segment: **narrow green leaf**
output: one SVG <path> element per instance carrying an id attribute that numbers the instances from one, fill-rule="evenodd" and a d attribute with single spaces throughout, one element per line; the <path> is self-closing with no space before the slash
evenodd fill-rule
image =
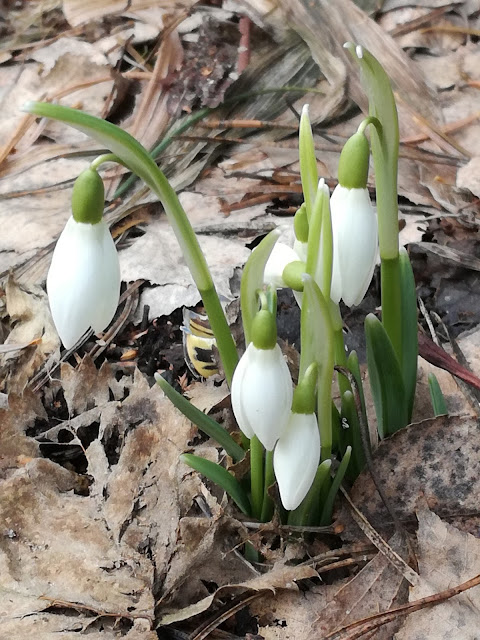
<path id="1" fill-rule="evenodd" d="M 247 347 L 251 340 L 251 328 L 253 320 L 258 310 L 257 291 L 263 288 L 263 279 L 264 269 L 273 248 L 281 234 L 281 230 L 276 228 L 267 235 L 252 252 L 247 261 L 244 268 L 241 281 L 241 305 L 242 321 L 244 332 Z"/>
<path id="2" fill-rule="evenodd" d="M 225 490 L 245 515 L 251 516 L 251 509 L 250 502 L 247 495 L 233 475 L 221 466 L 213 462 L 198 456 L 191 454 L 181 454 L 180 460 Z"/>
<path id="3" fill-rule="evenodd" d="M 215 421 L 196 407 L 186 398 L 174 389 L 160 374 L 156 373 L 155 380 L 172 403 L 178 409 L 205 434 L 215 440 L 226 452 L 236 462 L 240 461 L 245 455 L 245 451 L 235 441 L 225 429 Z"/>
<path id="4" fill-rule="evenodd" d="M 379 132 L 376 127 L 370 127 L 371 145 L 375 171 L 377 207 L 379 228 L 380 255 L 382 259 L 395 259 L 398 254 L 398 215 L 397 182 L 398 156 L 399 142 L 398 115 L 389 77 L 376 58 L 366 49 L 349 42 L 344 45 L 359 65 L 361 70 L 361 80 L 369 100 L 369 115 L 378 119 L 382 125 Z"/>
<path id="5" fill-rule="evenodd" d="M 349 480 L 353 482 L 363 469 L 366 463 L 363 448 L 359 420 L 354 397 L 352 391 L 346 391 L 342 397 L 342 412 L 343 418 L 347 421 L 342 426 L 342 432 L 344 444 L 342 454 L 346 451 L 347 447 L 351 445 L 352 451 L 352 455 L 347 474 Z"/>
<path id="6" fill-rule="evenodd" d="M 333 510 L 335 499 L 348 467 L 351 456 L 351 447 L 348 447 L 337 470 L 324 504 L 320 521 L 320 526 L 325 526 L 331 524 Z"/>
<path id="7" fill-rule="evenodd" d="M 382 439 L 408 424 L 408 414 L 403 381 L 401 370 L 392 345 L 383 325 L 372 313 L 365 318 L 365 328 L 367 348 L 367 360 L 370 383 L 376 411 L 378 433 Z"/>
<path id="8" fill-rule="evenodd" d="M 318 172 L 313 137 L 308 110 L 308 105 L 304 105 L 300 121 L 299 134 L 299 155 L 301 180 L 308 221 L 311 217 L 318 183 Z"/>
<path id="9" fill-rule="evenodd" d="M 332 429 L 331 390 L 334 363 L 333 340 L 333 332 L 328 305 L 320 289 L 314 280 L 310 276 L 304 275 L 304 292 L 301 315 L 301 342 L 302 346 L 299 379 L 303 378 L 308 367 L 314 362 L 318 364 L 317 408 L 321 445 L 321 460 L 330 459 L 332 447 Z"/>
<path id="10" fill-rule="evenodd" d="M 411 420 L 415 396 L 417 376 L 418 344 L 418 333 L 417 302 L 415 281 L 413 272 L 407 251 L 402 247 L 399 255 L 402 308 L 401 324 L 402 330 L 402 372 L 405 389 L 409 423 Z"/>
<path id="11" fill-rule="evenodd" d="M 446 403 L 437 378 L 433 373 L 428 373 L 428 382 L 432 405 L 435 417 L 443 415 L 448 415 L 448 411 Z"/>

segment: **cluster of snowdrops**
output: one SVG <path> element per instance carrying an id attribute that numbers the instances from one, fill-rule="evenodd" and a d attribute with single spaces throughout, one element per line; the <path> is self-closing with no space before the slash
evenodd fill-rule
<path id="1" fill-rule="evenodd" d="M 117 252 L 108 227 L 103 219 L 104 187 L 97 168 L 104 162 L 118 161 L 142 178 L 159 196 L 179 241 L 205 306 L 231 390 L 232 408 L 242 436 L 237 438 L 192 407 L 159 376 L 157 380 L 176 405 L 208 434 L 216 438 L 235 462 L 249 453 L 250 471 L 247 477 L 237 479 L 227 467 L 185 453 L 184 461 L 224 488 L 244 513 L 264 521 L 271 518 L 276 507 L 271 488 L 277 483 L 281 501 L 276 505 L 281 518 L 293 524 L 327 524 L 331 516 L 334 497 L 344 477 L 354 478 L 365 464 L 359 428 L 366 415 L 357 354 L 345 352 L 339 303 L 359 305 L 369 286 L 379 256 L 381 261 L 382 297 L 382 322 L 370 313 L 365 322 L 369 373 L 381 438 L 409 423 L 411 415 L 416 379 L 416 309 L 414 284 L 407 252 L 399 251 L 396 182 L 398 147 L 398 130 L 395 105 L 387 76 L 374 57 L 362 48 L 346 45 L 355 60 L 359 63 L 370 102 L 370 114 L 345 144 L 339 160 L 338 183 L 331 196 L 323 179 L 319 179 L 308 106 L 303 108 L 299 132 L 300 169 L 304 200 L 294 219 L 295 240 L 292 247 L 278 240 L 283 230 L 273 230 L 256 248 L 245 266 L 241 287 L 241 307 L 246 349 L 240 360 L 204 258 L 187 217 L 164 175 L 139 143 L 118 127 L 72 109 L 41 103 L 30 103 L 25 107 L 29 112 L 66 122 L 99 140 L 111 153 L 95 160 L 77 179 L 72 193 L 72 214 L 56 245 L 47 279 L 47 290 L 53 319 L 65 348 L 72 348 L 87 330 L 104 331 L 113 318 L 118 305 L 121 279 Z M 277 340 L 276 319 L 276 290 L 291 287 L 301 308 L 301 349 L 298 381 L 295 385 Z M 371 150 L 376 174 L 378 221 L 367 187 Z M 332 402 L 332 383 L 336 374 L 341 393 L 340 407 Z"/>

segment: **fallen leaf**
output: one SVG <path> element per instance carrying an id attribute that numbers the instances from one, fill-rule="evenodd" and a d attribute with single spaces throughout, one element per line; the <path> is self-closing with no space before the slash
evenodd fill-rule
<path id="1" fill-rule="evenodd" d="M 480 541 L 468 533 L 463 532 L 443 521 L 424 506 L 417 513 L 419 526 L 417 534 L 419 571 L 422 581 L 420 585 L 412 588 L 409 595 L 410 602 L 456 586 L 480 574 Z M 442 603 L 410 614 L 401 630 L 395 636 L 395 640 L 449 640 L 453 638 L 464 640 L 475 640 L 478 636 L 478 622 L 480 615 L 480 587 L 477 586 Z"/>
<path id="2" fill-rule="evenodd" d="M 377 474 L 392 508 L 401 519 L 413 518 L 418 498 L 423 495 L 430 508 L 442 516 L 448 516 L 451 522 L 462 524 L 467 514 L 478 512 L 478 497 L 480 489 L 480 462 L 478 458 L 478 449 L 480 445 L 480 431 L 476 419 L 470 416 L 441 416 L 410 425 L 380 443 L 373 455 L 373 462 Z M 378 531 L 390 526 L 390 519 L 367 471 L 363 471 L 357 479 L 349 495 L 354 503 Z M 468 522 L 469 528 L 477 526 L 474 519 Z"/>
<path id="3" fill-rule="evenodd" d="M 127 281 L 142 279 L 161 286 L 142 292 L 137 313 L 140 320 L 144 304 L 150 305 L 149 317 L 154 318 L 163 315 L 167 315 L 180 306 L 195 306 L 200 300 L 200 295 L 193 281 L 173 232 L 165 218 L 153 222 L 146 228 L 146 233 L 128 248 L 120 253 L 120 259 L 122 278 Z M 224 238 L 220 243 L 216 236 L 199 235 L 198 239 L 207 260 L 218 292 L 228 300 L 233 297 L 230 287 L 230 281 L 236 268 L 243 266 L 250 252 L 241 240 L 232 240 Z M 159 251 L 162 255 L 162 261 L 158 260 Z"/>
<path id="4" fill-rule="evenodd" d="M 24 343 L 31 343 L 32 346 L 19 351 L 0 353 L 0 369 L 3 380 L 3 384 L 10 392 L 21 393 L 28 382 L 45 362 L 48 356 L 59 349 L 59 339 L 51 317 L 46 294 L 40 287 L 36 286 L 27 287 L 16 283 L 12 277 L 8 277 L 6 288 L 6 309 L 12 329 L 5 341 L 5 345 Z"/>

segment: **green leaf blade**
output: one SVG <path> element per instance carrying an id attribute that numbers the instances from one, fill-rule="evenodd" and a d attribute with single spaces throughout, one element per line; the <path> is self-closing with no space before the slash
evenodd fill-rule
<path id="1" fill-rule="evenodd" d="M 370 383 L 376 411 L 378 432 L 382 439 L 408 424 L 408 416 L 403 379 L 401 369 L 391 342 L 382 324 L 373 314 L 369 314 L 365 320 L 365 329 L 367 348 L 367 361 Z"/>
<path id="2" fill-rule="evenodd" d="M 191 454 L 184 454 L 180 455 L 180 460 L 225 490 L 232 499 L 246 516 L 251 516 L 251 506 L 247 495 L 233 475 L 221 466 L 207 459 Z"/>
<path id="3" fill-rule="evenodd" d="M 401 249 L 399 256 L 402 316 L 401 320 L 402 334 L 402 372 L 405 389 L 408 417 L 410 423 L 412 415 L 415 397 L 417 374 L 418 350 L 418 326 L 416 289 L 414 276 L 408 254 L 405 249 Z"/>
<path id="4" fill-rule="evenodd" d="M 225 429 L 196 407 L 182 395 L 178 392 L 159 374 L 155 374 L 155 380 L 167 397 L 182 414 L 190 420 L 204 433 L 216 441 L 219 445 L 223 447 L 227 454 L 236 462 L 240 461 L 245 455 L 245 451 L 235 441 Z"/>

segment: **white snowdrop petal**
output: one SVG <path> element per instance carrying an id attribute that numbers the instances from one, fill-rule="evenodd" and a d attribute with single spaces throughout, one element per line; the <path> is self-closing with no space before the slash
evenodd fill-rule
<path id="1" fill-rule="evenodd" d="M 52 316 L 57 330 L 64 345 L 67 349 L 73 346 L 84 333 L 91 327 L 96 331 L 104 330 L 113 317 L 118 301 L 120 286 L 120 277 L 117 254 L 108 228 L 103 221 L 95 225 L 76 222 L 72 217 L 68 221 L 56 245 L 47 279 L 47 289 Z"/>
<path id="2" fill-rule="evenodd" d="M 94 307 L 95 312 L 92 316 L 91 325 L 95 332 L 103 331 L 110 323 L 114 315 L 118 305 L 121 281 L 119 261 L 117 251 L 112 237 L 110 231 L 106 227 L 106 233 L 104 233 L 102 250 L 101 271 L 102 277 L 95 292 L 96 296 L 96 303 Z"/>
<path id="3" fill-rule="evenodd" d="M 367 291 L 374 270 L 377 253 L 378 241 L 378 233 L 376 216 L 366 189 L 347 189 L 339 184 L 334 191 L 331 200 L 333 242 L 334 246 L 332 283 L 332 300 L 337 303 L 341 297 L 348 306 L 359 304 Z"/>
<path id="4" fill-rule="evenodd" d="M 307 494 L 314 480 L 320 460 L 320 439 L 317 421 L 315 414 L 301 414 L 291 413 L 286 429 L 278 441 L 274 451 L 274 469 L 283 506 L 288 510 L 296 509 L 300 504 Z"/>
<path id="5" fill-rule="evenodd" d="M 247 414 L 244 409 L 246 405 L 243 398 L 243 387 L 244 381 L 247 377 L 248 373 L 248 359 L 247 354 L 248 350 L 252 344 L 251 344 L 239 361 L 234 372 L 231 385 L 231 399 L 232 407 L 238 426 L 247 438 L 253 438 L 254 432 L 248 420 Z"/>
<path id="6" fill-rule="evenodd" d="M 291 377 L 279 346 L 275 345 L 274 349 L 266 350 L 258 349 L 251 343 L 242 357 L 233 376 L 232 385 L 232 407 L 239 426 L 244 433 L 249 437 L 255 434 L 267 450 L 273 450 L 276 442 L 285 428 L 291 406 L 293 391 Z"/>
<path id="7" fill-rule="evenodd" d="M 299 257 L 293 249 L 284 243 L 277 242 L 274 246 L 265 266 L 263 282 L 267 285 L 271 285 L 277 289 L 287 287 L 282 276 L 285 267 L 291 262 L 299 260 Z"/>

